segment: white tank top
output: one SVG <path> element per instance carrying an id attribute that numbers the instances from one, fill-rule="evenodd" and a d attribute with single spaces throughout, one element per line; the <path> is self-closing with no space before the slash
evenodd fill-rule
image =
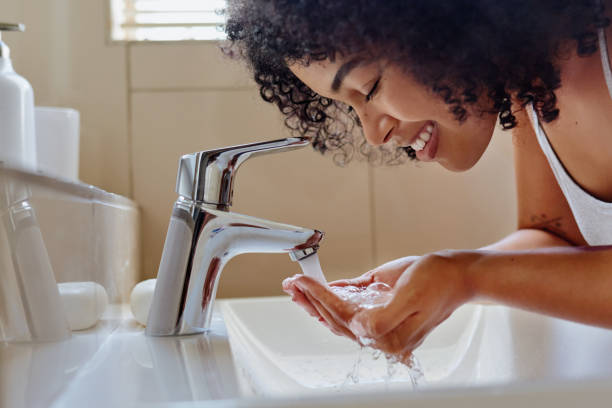
<path id="1" fill-rule="evenodd" d="M 612 244 L 612 203 L 601 201 L 582 189 L 567 172 L 551 146 L 545 133 L 540 124 L 539 119 L 533 108 L 530 104 L 527 108 L 529 117 L 540 145 L 549 162 L 550 166 L 563 193 L 568 202 L 578 226 L 585 240 L 591 246 Z M 612 97 L 612 73 L 608 56 L 606 39 L 604 29 L 600 28 L 598 32 L 600 53 L 606 83 L 611 99 Z"/>

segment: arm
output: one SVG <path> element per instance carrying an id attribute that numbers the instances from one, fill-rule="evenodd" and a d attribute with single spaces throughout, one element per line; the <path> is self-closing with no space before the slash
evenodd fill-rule
<path id="1" fill-rule="evenodd" d="M 516 112 L 519 124 L 512 132 L 514 151 L 515 173 L 518 207 L 518 230 L 507 237 L 482 249 L 491 250 L 515 250 L 576 245 L 586 245 L 572 214 L 568 204 L 559 187 L 545 156 L 542 152 L 525 112 Z"/>
<path id="2" fill-rule="evenodd" d="M 475 298 L 492 300 L 512 306 L 595 325 L 612 327 L 612 247 L 588 247 L 577 226 L 567 202 L 558 185 L 525 115 L 518 118 L 521 125 L 513 130 L 518 203 L 518 213 L 519 230 L 500 242 L 484 248 L 478 259 L 469 269 L 469 281 Z"/>
<path id="3" fill-rule="evenodd" d="M 527 117 L 518 118 L 522 126 L 514 130 L 514 137 L 519 219 L 519 230 L 500 241 L 479 250 L 467 251 L 443 251 L 418 258 L 403 272 L 397 281 L 391 301 L 383 307 L 360 310 L 347 310 L 330 292 L 305 279 L 297 282 L 299 289 L 310 294 L 339 325 L 343 325 L 358 337 L 375 339 L 373 346 L 403 358 L 419 345 L 430 331 L 443 321 L 460 305 L 471 300 L 492 300 L 512 306 L 590 324 L 612 328 L 612 247 L 588 247 L 580 233 L 569 207 L 529 126 Z"/>
<path id="4" fill-rule="evenodd" d="M 470 281 L 476 298 L 487 299 L 530 310 L 590 324 L 612 327 L 612 247 L 588 247 L 580 233 L 565 199 L 528 123 L 528 118 L 524 115 L 518 119 L 522 125 L 514 130 L 515 162 L 519 208 L 519 230 L 498 243 L 485 247 L 485 251 L 470 268 Z M 492 252 L 501 250 L 513 252 L 506 253 Z M 559 247 L 555 249 L 542 249 L 548 247 Z M 581 247 L 569 248 L 570 244 Z M 532 251 L 524 250 L 540 248 Z"/>
<path id="5" fill-rule="evenodd" d="M 378 338 L 398 329 L 409 320 L 422 320 L 410 324 L 421 327 L 435 325 L 462 303 L 471 300 L 491 300 L 512 306 L 591 324 L 612 328 L 612 247 L 588 247 L 577 226 L 572 214 L 524 113 L 518 118 L 520 125 L 513 132 L 518 203 L 518 231 L 496 243 L 476 251 L 445 251 L 425 256 L 407 270 L 397 282 L 398 293 L 389 306 L 357 318 L 364 332 Z M 435 304 L 428 305 L 429 299 L 414 293 L 427 293 L 437 291 Z M 416 313 L 413 319 L 407 318 L 410 313 Z"/>
<path id="6" fill-rule="evenodd" d="M 524 309 L 597 326 L 612 328 L 612 247 L 598 247 L 550 248 L 525 251 L 491 252 L 478 253 L 467 269 L 469 290 L 473 299 L 485 299 Z"/>

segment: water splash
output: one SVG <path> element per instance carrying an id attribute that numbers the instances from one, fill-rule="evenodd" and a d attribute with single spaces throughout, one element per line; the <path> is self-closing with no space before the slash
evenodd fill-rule
<path id="1" fill-rule="evenodd" d="M 401 361 L 396 355 L 386 354 L 387 364 L 387 377 L 385 380 L 387 387 L 397 372 L 401 369 L 408 369 L 407 373 L 410 379 L 413 389 L 413 390 L 417 390 L 419 386 L 425 383 L 425 379 L 423 370 L 421 364 L 414 354 L 411 354 L 406 361 Z"/>
<path id="2" fill-rule="evenodd" d="M 387 354 L 373 348 L 362 346 L 359 351 L 351 369 L 347 374 L 340 388 L 346 390 L 349 386 L 359 384 L 362 376 L 365 375 L 366 383 L 370 383 L 380 381 L 384 382 L 385 388 L 388 391 L 393 383 L 405 383 L 406 379 L 410 381 L 413 390 L 417 390 L 421 385 L 425 384 L 425 380 L 422 368 L 417 358 L 413 355 L 403 362 L 398 359 L 395 355 Z M 380 366 L 380 370 L 374 368 L 373 363 L 378 360 L 384 356 L 384 366 Z M 359 373 L 363 365 L 363 372 Z"/>
<path id="3" fill-rule="evenodd" d="M 375 282 L 364 288 L 350 285 L 346 286 L 332 286 L 331 290 L 342 299 L 360 306 L 361 308 L 368 309 L 381 306 L 387 303 L 390 299 L 392 295 L 392 288 L 387 284 L 380 282 Z"/>
<path id="4" fill-rule="evenodd" d="M 359 369 L 361 364 L 364 351 L 364 347 L 361 347 L 358 352 L 357 359 L 353 365 L 352 369 L 347 374 L 345 380 L 341 386 L 342 389 L 347 386 L 351 381 L 354 385 L 359 383 Z"/>
<path id="5" fill-rule="evenodd" d="M 392 287 L 382 282 L 375 282 L 366 287 L 350 286 L 333 286 L 329 288 L 343 300 L 353 303 L 364 309 L 370 309 L 384 305 L 392 298 Z M 412 353 L 407 361 L 401 361 L 394 355 L 384 354 L 386 362 L 386 373 L 382 379 L 387 390 L 398 373 L 406 374 L 406 369 L 414 391 L 425 381 L 422 368 L 417 358 Z M 342 389 L 351 384 L 358 384 L 360 380 L 360 368 L 364 360 L 364 354 L 368 354 L 373 361 L 379 360 L 384 352 L 369 347 L 376 342 L 372 339 L 360 336 L 359 341 L 361 345 L 356 360 L 351 369 L 347 374 L 344 381 L 340 387 Z M 318 254 L 315 253 L 299 261 L 304 275 L 309 276 L 327 287 L 327 282 L 320 265 Z"/>

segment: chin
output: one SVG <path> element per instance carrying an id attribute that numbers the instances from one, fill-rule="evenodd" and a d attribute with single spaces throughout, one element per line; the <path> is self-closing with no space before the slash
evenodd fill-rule
<path id="1" fill-rule="evenodd" d="M 439 164 L 447 170 L 454 172 L 463 172 L 468 170 L 472 168 L 478 161 L 478 159 L 469 161 L 461 162 L 451 162 L 444 160 L 439 160 Z"/>

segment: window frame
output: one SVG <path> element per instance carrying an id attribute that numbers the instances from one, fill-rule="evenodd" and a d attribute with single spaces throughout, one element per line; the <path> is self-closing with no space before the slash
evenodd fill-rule
<path id="1" fill-rule="evenodd" d="M 152 44 L 156 43 L 167 44 L 194 43 L 211 43 L 225 41 L 225 35 L 222 28 L 226 19 L 221 15 L 219 7 L 204 7 L 198 10 L 165 10 L 161 9 L 160 14 L 164 12 L 173 13 L 187 13 L 191 12 L 208 13 L 215 13 L 219 15 L 218 21 L 200 23 L 196 22 L 180 23 L 181 22 L 138 23 L 134 21 L 139 12 L 135 8 L 137 3 L 155 2 L 165 3 L 168 9 L 176 8 L 177 2 L 182 2 L 184 6 L 189 3 L 204 2 L 227 5 L 227 0 L 107 0 L 107 25 L 108 29 L 107 38 L 111 44 L 122 44 L 126 43 L 143 44 Z M 127 30 L 136 30 L 140 28 L 144 30 L 149 29 L 153 30 L 157 28 L 174 28 L 194 31 L 200 26 L 210 33 L 214 30 L 218 35 L 195 36 L 191 35 L 179 35 L 155 38 L 151 36 L 139 38 Z M 144 15 L 157 13 L 155 11 L 150 10 L 140 13 Z"/>

